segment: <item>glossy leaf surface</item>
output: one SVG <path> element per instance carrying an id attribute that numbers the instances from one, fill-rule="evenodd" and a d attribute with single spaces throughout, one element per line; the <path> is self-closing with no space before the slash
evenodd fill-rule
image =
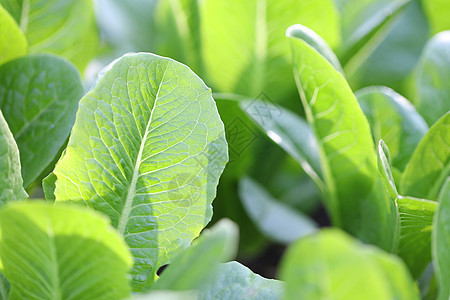
<path id="1" fill-rule="evenodd" d="M 392 205 L 381 187 L 381 181 L 377 172 L 376 158 L 369 125 L 355 97 L 343 76 L 322 56 L 304 41 L 295 37 L 290 37 L 293 54 L 293 61 L 294 75 L 307 118 L 317 139 L 322 172 L 327 191 L 325 198 L 327 208 L 335 225 L 341 227 L 364 240 L 378 245 L 385 249 L 390 249 L 393 239 L 393 223 L 394 213 Z"/>

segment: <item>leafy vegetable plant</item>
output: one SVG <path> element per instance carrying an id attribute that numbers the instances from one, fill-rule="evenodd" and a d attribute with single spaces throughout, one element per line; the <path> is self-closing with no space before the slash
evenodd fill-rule
<path id="1" fill-rule="evenodd" d="M 394 0 L 300 0 L 296 1 L 150 0 L 139 1 L 42 0 L 18 1 L 0 0 L 0 299 L 410 299 L 445 300 L 450 298 L 450 119 L 449 58 L 450 24 L 443 13 L 450 8 L 443 0 Z M 273 267 L 259 268 L 253 261 L 267 260 L 268 249 L 286 251 Z M 110 26 L 109 14 L 127 29 Z"/>

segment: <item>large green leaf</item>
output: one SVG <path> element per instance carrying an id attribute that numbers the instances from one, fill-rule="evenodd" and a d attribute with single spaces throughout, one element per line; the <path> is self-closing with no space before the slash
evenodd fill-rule
<path id="1" fill-rule="evenodd" d="M 367 242 L 374 243 L 386 249 L 391 249 L 393 238 L 393 231 L 395 211 L 383 189 L 377 170 L 376 156 L 368 122 L 359 106 L 357 101 L 344 77 L 323 57 L 305 42 L 295 37 L 290 37 L 293 51 L 293 60 L 294 74 L 307 119 L 311 126 L 317 139 L 322 172 L 325 184 L 327 188 L 325 199 L 325 203 L 335 225 L 343 228 Z"/>
<path id="2" fill-rule="evenodd" d="M 91 211 L 75 207 L 49 205 L 40 202 L 11 204 L 0 210 L 0 267 L 11 285 L 9 299 L 121 299 L 129 295 L 129 289 L 127 273 L 132 264 L 131 256 L 123 240 L 110 226 L 109 222 L 103 217 Z"/>
<path id="3" fill-rule="evenodd" d="M 82 98 L 66 152 L 55 168 L 54 173 L 57 177 L 55 193 L 56 201 L 70 201 L 87 205 L 108 215 L 113 224 L 124 237 L 135 259 L 135 264 L 131 273 L 133 278 L 132 285 L 135 291 L 145 290 L 153 283 L 158 269 L 171 261 L 178 251 L 187 247 L 209 221 L 212 214 L 211 203 L 215 196 L 218 180 L 228 159 L 224 130 L 209 88 L 188 67 L 172 60 L 151 54 L 142 53 L 133 55 L 127 55 L 116 61 L 98 82 L 95 88 Z"/>
<path id="4" fill-rule="evenodd" d="M 450 111 L 430 128 L 419 144 L 405 170 L 400 183 L 400 194 L 411 196 L 433 200 L 437 200 L 439 192 L 446 179 L 450 173 Z"/>
<path id="5" fill-rule="evenodd" d="M 21 167 L 20 163 L 19 152 L 15 140 L 1 111 L 0 112 L 0 185 L 0 206 L 8 202 L 18 200 L 25 199 L 27 195 L 23 187 L 23 181 L 20 173 Z"/>
<path id="6" fill-rule="evenodd" d="M 396 233 L 393 250 L 392 252 L 397 253 L 405 262 L 409 268 L 413 276 L 417 278 L 421 275 L 431 259 L 431 233 L 434 213 L 437 207 L 437 203 L 429 200 L 403 196 L 398 193 L 391 171 L 389 150 L 383 140 L 380 140 L 378 148 L 378 160 L 379 170 L 381 174 L 387 190 L 397 210 L 397 222 Z"/>
<path id="7" fill-rule="evenodd" d="M 232 300 L 249 299 L 272 299 L 274 300 L 281 299 L 284 289 L 284 283 L 279 281 L 264 278 L 254 273 L 248 268 L 237 262 L 233 261 L 222 265 L 216 274 L 208 281 L 206 286 L 200 292 L 198 300 L 213 300 L 228 299 Z"/>
<path id="8" fill-rule="evenodd" d="M 420 60 L 416 76 L 417 97 L 417 101 L 416 105 L 418 110 L 430 126 L 434 123 L 447 112 L 450 111 L 450 87 L 448 83 L 450 80 L 450 31 L 445 31 L 434 36 L 427 44 Z"/>
<path id="9" fill-rule="evenodd" d="M 80 76 L 76 68 L 66 60 L 55 56 L 47 55 L 33 55 L 19 58 L 0 66 L 0 106 L 10 127 L 19 148 L 21 161 L 24 186 L 29 186 L 44 170 L 53 160 L 66 140 L 74 123 L 78 102 L 84 92 Z"/>
<path id="10" fill-rule="evenodd" d="M 419 295 L 413 281 L 401 260 L 374 247 L 361 244 L 346 234 L 336 229 L 323 230 L 317 234 L 303 238 L 291 245 L 282 261 L 281 270 L 281 277 L 286 283 L 286 290 L 285 299 L 306 299 L 310 300 L 321 299 L 365 299 L 369 300 L 388 299 L 420 299 Z"/>
<path id="11" fill-rule="evenodd" d="M 71 61 L 82 71 L 94 55 L 96 51 L 98 40 L 95 23 L 93 4 L 91 0 L 0 0 L 0 4 L 4 5 L 5 9 L 12 15 L 28 39 L 29 49 L 30 53 L 38 53 L 47 52 L 63 56 Z"/>
<path id="12" fill-rule="evenodd" d="M 295 86 L 290 73 L 289 52 L 289 44 L 284 37 L 284 32 L 290 25 L 300 23 L 312 29 L 321 36 L 333 47 L 339 42 L 339 31 L 338 16 L 332 0 L 306 0 L 302 1 L 258 0 L 239 1 L 217 0 L 207 0 L 202 2 L 200 10 L 201 24 L 201 47 L 206 75 L 209 81 L 218 92 L 233 92 L 252 97 L 258 96 L 261 92 L 265 92 L 271 97 L 278 100 L 288 96 L 290 100 L 295 91 Z"/>
<path id="13" fill-rule="evenodd" d="M 450 298 L 450 287 L 447 280 L 450 278 L 450 251 L 449 253 L 450 245 L 450 177 L 448 177 L 441 191 L 439 197 L 439 206 L 434 219 L 433 239 L 432 243 L 433 253 L 433 260 L 437 276 L 439 287 L 439 300 L 446 300 Z"/>
<path id="14" fill-rule="evenodd" d="M 279 202 L 275 199 L 258 183 L 248 177 L 244 177 L 240 182 L 239 187 L 239 194 L 247 213 L 264 234 L 273 240 L 284 244 L 288 244 L 295 241 L 299 238 L 317 231 L 317 225 L 307 216 L 284 204 Z"/>
<path id="15" fill-rule="evenodd" d="M 0 64 L 1 64 L 7 61 L 26 54 L 27 50 L 27 42 L 25 37 L 15 21 L 4 8 L 0 4 Z"/>
<path id="16" fill-rule="evenodd" d="M 385 141 L 391 153 L 392 161 L 393 166 L 403 171 L 406 165 L 409 161 L 415 149 L 424 135 L 428 131 L 428 126 L 412 105 L 404 97 L 392 90 L 386 87 L 370 87 L 359 90 L 355 93 L 359 103 L 369 122 L 374 141 L 377 142 L 381 139 Z"/>
<path id="17" fill-rule="evenodd" d="M 450 30 L 450 19 L 448 16 L 450 9 L 450 2 L 446 0 L 422 0 L 422 4 L 423 6 L 431 26 L 431 32 L 434 34 L 446 30 Z"/>
<path id="18" fill-rule="evenodd" d="M 221 262 L 226 262 L 234 258 L 237 250 L 238 236 L 238 228 L 234 223 L 226 219 L 222 219 L 210 229 L 205 229 L 202 233 L 199 238 L 195 240 L 191 246 L 174 259 L 174 261 L 165 269 L 160 277 L 152 287 L 152 289 L 165 290 L 192 290 L 200 288 L 209 277 L 213 275 Z M 190 274 L 187 276 L 180 276 L 180 274 Z"/>

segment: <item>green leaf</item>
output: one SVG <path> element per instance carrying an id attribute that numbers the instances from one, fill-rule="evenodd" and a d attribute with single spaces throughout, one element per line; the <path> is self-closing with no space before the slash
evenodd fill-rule
<path id="1" fill-rule="evenodd" d="M 211 300 L 228 299 L 232 300 L 245 299 L 281 299 L 284 289 L 284 283 L 277 280 L 266 279 L 254 273 L 248 268 L 237 262 L 233 261 L 222 265 L 216 274 L 211 278 L 206 287 L 201 290 L 199 296 L 198 300 Z"/>
<path id="2" fill-rule="evenodd" d="M 426 45 L 419 63 L 416 75 L 417 99 L 416 107 L 430 126 L 434 123 L 447 112 L 450 111 L 450 87 L 448 83 L 450 80 L 450 57 L 448 54 L 450 51 L 450 31 L 445 31 L 434 36 Z"/>
<path id="3" fill-rule="evenodd" d="M 0 4 L 0 65 L 12 59 L 25 55 L 27 51 L 27 42 L 25 37 L 15 21 L 4 8 Z"/>
<path id="4" fill-rule="evenodd" d="M 234 258 L 236 254 L 238 241 L 238 228 L 234 223 L 226 219 L 222 219 L 210 229 L 205 229 L 202 233 L 199 238 L 195 240 L 191 246 L 174 259 L 172 263 L 165 269 L 160 277 L 152 287 L 152 289 L 163 290 L 192 290 L 200 288 L 204 283 L 216 270 L 221 262 L 226 262 Z M 187 276 L 180 276 L 180 274 L 190 274 Z"/>
<path id="5" fill-rule="evenodd" d="M 343 73 L 342 68 L 338 59 L 333 51 L 323 38 L 317 34 L 311 29 L 300 24 L 296 24 L 289 27 L 286 32 L 286 36 L 291 37 L 295 37 L 304 41 L 316 50 L 333 65 L 334 68 L 341 73 Z"/>
<path id="6" fill-rule="evenodd" d="M 331 299 L 335 300 L 342 299 L 365 299 L 369 300 L 388 299 L 420 299 L 413 281 L 401 260 L 376 248 L 359 243 L 348 235 L 337 229 L 326 229 L 314 235 L 301 239 L 289 247 L 283 259 L 281 267 L 281 277 L 286 283 L 286 290 L 285 299 Z"/>
<path id="7" fill-rule="evenodd" d="M 9 299 L 121 299 L 129 295 L 127 271 L 132 266 L 132 261 L 130 253 L 122 239 L 110 226 L 109 222 L 103 217 L 85 209 L 65 206 L 55 206 L 39 202 L 11 204 L 0 210 L 0 255 L 2 272 L 11 284 Z"/>
<path id="8" fill-rule="evenodd" d="M 431 29 L 431 33 L 434 34 L 446 30 L 450 30 L 450 20 L 448 17 L 448 13 L 450 10 L 450 3 L 446 0 L 422 0 L 422 4 L 427 16 L 430 23 Z"/>
<path id="9" fill-rule="evenodd" d="M 409 197 L 403 197 L 399 196 L 397 202 L 399 218 L 399 236 L 397 252 L 399 256 L 403 258 L 414 278 L 418 278 L 422 273 L 431 259 L 431 236 L 433 216 L 437 208 L 437 202 Z"/>
<path id="10" fill-rule="evenodd" d="M 376 25 L 381 23 L 385 18 L 390 16 L 393 11 L 389 11 L 385 8 L 391 6 L 396 7 L 401 2 L 405 2 L 402 0 L 355 0 L 335 0 L 337 6 L 341 15 L 346 17 L 340 20 L 342 36 L 342 42 L 340 46 L 348 45 L 350 41 L 355 42 L 372 30 L 377 27 Z M 359 36 L 359 39 L 355 38 Z"/>
<path id="11" fill-rule="evenodd" d="M 378 168 L 382 179 L 384 183 L 390 197 L 394 200 L 399 196 L 391 169 L 391 156 L 388 148 L 384 141 L 380 139 L 378 146 Z"/>
<path id="12" fill-rule="evenodd" d="M 0 188 L 0 206 L 1 206 L 8 202 L 27 198 L 28 196 L 23 187 L 23 181 L 20 172 L 21 168 L 19 155 L 19 151 L 13 136 L 1 111 L 0 112 Z"/>
<path id="13" fill-rule="evenodd" d="M 299 238 L 317 231 L 317 225 L 306 215 L 276 200 L 258 183 L 248 177 L 244 177 L 239 184 L 239 194 L 244 207 L 247 213 L 263 233 L 274 241 L 285 244 L 293 242 Z"/>
<path id="14" fill-rule="evenodd" d="M 3 0 L 0 0 L 1 5 L 5 8 L 18 24 L 20 23 L 20 19 L 22 11 L 23 1 L 24 0 L 11 0 L 7 1 Z"/>
<path id="15" fill-rule="evenodd" d="M 162 0 L 157 2 L 154 15 L 156 24 L 155 29 L 156 31 L 154 44 L 156 44 L 157 53 L 173 58 L 188 65 L 196 72 L 201 70 L 201 53 L 200 26 L 199 5 L 197 0 Z"/>
<path id="16" fill-rule="evenodd" d="M 433 200 L 437 200 L 439 192 L 450 172 L 450 146 L 448 141 L 450 141 L 450 113 L 448 112 L 430 128 L 419 144 L 405 170 L 400 183 L 400 194 Z"/>
<path id="17" fill-rule="evenodd" d="M 81 70 L 85 68 L 87 64 L 94 55 L 96 51 L 98 42 L 98 36 L 95 23 L 93 4 L 91 0 L 44 0 L 40 1 L 26 0 L 0 0 L 0 4 L 4 5 L 5 9 L 14 17 L 21 30 L 25 33 L 28 41 L 30 53 L 41 53 L 46 52 L 62 56 L 68 59 L 72 62 Z"/>
<path id="18" fill-rule="evenodd" d="M 257 158 L 255 156 L 256 140 L 258 137 L 257 132 L 258 134 L 257 128 L 250 118 L 242 110 L 239 105 L 243 98 L 235 99 L 231 99 L 226 95 L 213 93 L 213 96 L 216 101 L 219 113 L 223 122 L 225 125 L 225 132 L 228 144 L 230 165 L 234 163 L 233 167 L 226 167 L 223 178 L 228 178 L 235 181 L 248 172 L 248 170 Z"/>
<path id="19" fill-rule="evenodd" d="M 414 151 L 422 138 L 428 130 L 428 126 L 409 101 L 391 89 L 386 87 L 368 87 L 360 90 L 355 93 L 359 103 L 370 124 L 372 135 L 375 142 L 378 142 L 381 138 L 385 141 L 391 153 L 393 166 L 403 171 L 406 165 L 409 161 Z"/>
<path id="20" fill-rule="evenodd" d="M 0 299 L 3 300 L 7 300 L 10 288 L 9 282 L 7 280 L 3 275 L 3 274 L 0 273 Z"/>
<path id="21" fill-rule="evenodd" d="M 439 197 L 439 206 L 434 219 L 433 239 L 432 241 L 433 261 L 438 281 L 439 291 L 439 300 L 445 300 L 450 298 L 450 287 L 447 280 L 450 278 L 450 255 L 449 251 L 450 247 L 450 177 L 447 177 L 447 179 L 441 190 Z"/>
<path id="22" fill-rule="evenodd" d="M 406 80 L 410 75 L 419 60 L 423 47 L 428 39 L 429 29 L 428 23 L 419 0 L 411 0 L 401 12 L 378 33 L 374 36 L 365 48 L 360 51 L 360 57 L 356 57 L 346 64 L 342 63 L 347 77 L 353 89 L 358 89 L 366 86 L 377 85 L 382 85 L 387 86 L 401 93 L 405 92 L 403 89 Z M 358 15 L 358 18 L 365 20 L 392 4 L 392 1 L 369 0 L 370 4 Z M 402 0 L 398 0 L 395 2 L 402 2 Z"/>
<path id="23" fill-rule="evenodd" d="M 397 257 L 388 255 L 384 253 L 377 251 L 373 251 L 368 253 L 374 261 L 377 264 L 381 267 L 382 275 L 386 280 L 388 287 L 394 295 L 394 297 L 389 299 L 420 299 L 419 294 L 419 290 L 416 285 L 416 283 L 412 280 L 405 267 Z"/>
<path id="24" fill-rule="evenodd" d="M 275 99 L 292 98 L 295 94 L 295 86 L 290 73 L 290 59 L 289 44 L 284 38 L 284 32 L 290 25 L 299 23 L 312 29 L 333 47 L 339 42 L 339 31 L 338 16 L 332 0 L 281 1 L 277 0 L 255 0 L 239 1 L 217 0 L 207 0 L 202 2 L 200 9 L 201 25 L 201 49 L 204 60 L 205 71 L 215 91 L 220 92 L 232 92 L 256 98 L 262 91 Z M 233 17 L 229 16 L 233 11 Z"/>
<path id="25" fill-rule="evenodd" d="M 292 157 L 297 161 L 304 170 L 312 179 L 320 189 L 324 188 L 318 152 L 318 144 L 310 125 L 300 117 L 286 109 L 261 100 L 240 101 L 240 106 L 243 112 L 261 128 L 267 136 L 287 152 Z M 270 117 L 264 117 L 266 112 L 272 111 L 279 111 L 279 114 L 271 114 Z M 255 109 L 247 109 L 250 107 L 255 107 Z"/>
<path id="26" fill-rule="evenodd" d="M 94 89 L 81 99 L 76 121 L 64 155 L 55 168 L 54 173 L 57 177 L 55 193 L 56 201 L 69 201 L 87 205 L 108 215 L 113 224 L 124 237 L 135 259 L 135 264 L 131 272 L 133 291 L 142 291 L 151 286 L 160 267 L 170 262 L 179 251 L 187 247 L 209 221 L 212 215 L 211 202 L 215 197 L 218 180 L 228 159 L 224 130 L 209 88 L 188 67 L 170 59 L 146 53 L 125 56 L 115 62 L 99 81 Z"/>
<path id="27" fill-rule="evenodd" d="M 43 179 L 42 183 L 42 187 L 44 192 L 45 198 L 48 201 L 53 202 L 56 200 L 54 192 L 55 192 L 56 182 L 57 178 L 55 174 L 53 172 Z"/>
<path id="28" fill-rule="evenodd" d="M 389 150 L 383 140 L 380 140 L 378 148 L 378 160 L 379 170 L 392 201 L 396 208 L 397 212 L 397 218 L 396 235 L 392 252 L 396 253 L 404 260 L 411 272 L 414 278 L 418 278 L 423 272 L 431 259 L 431 232 L 433 220 L 433 216 L 437 207 L 437 203 L 429 200 L 401 196 L 398 192 L 391 171 Z"/>
<path id="29" fill-rule="evenodd" d="M 295 37 L 290 37 L 293 53 L 293 60 L 294 74 L 307 119 L 311 126 L 317 139 L 322 172 L 326 188 L 325 203 L 334 224 L 346 230 L 367 242 L 374 243 L 385 249 L 391 249 L 393 238 L 393 223 L 395 216 L 392 205 L 381 187 L 382 184 L 377 171 L 376 156 L 370 130 L 369 125 L 355 97 L 343 76 L 323 57 L 305 42 Z"/>
<path id="30" fill-rule="evenodd" d="M 345 38 L 337 51 L 340 58 L 344 66 L 346 74 L 351 76 L 367 59 L 384 40 L 397 20 L 399 15 L 411 0 L 383 1 L 375 1 L 347 1 L 343 7 L 342 15 L 345 16 L 343 22 L 343 34 Z"/>
<path id="31" fill-rule="evenodd" d="M 32 55 L 25 57 L 19 58 L 0 66 L 0 106 L 10 127 L 19 148 L 21 161 L 24 186 L 28 187 L 44 170 L 53 160 L 66 140 L 74 123 L 78 102 L 84 92 L 80 76 L 76 68 L 66 60 L 52 55 Z"/>

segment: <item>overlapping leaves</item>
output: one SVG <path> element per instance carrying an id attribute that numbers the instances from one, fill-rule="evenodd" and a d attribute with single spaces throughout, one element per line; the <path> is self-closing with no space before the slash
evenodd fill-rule
<path id="1" fill-rule="evenodd" d="M 131 273 L 133 277 L 132 286 L 135 291 L 146 290 L 154 281 L 158 268 L 170 262 L 177 252 L 187 247 L 209 221 L 212 213 L 211 203 L 215 196 L 215 189 L 220 175 L 228 158 L 223 125 L 220 119 L 210 91 L 204 84 L 188 67 L 169 59 L 145 53 L 125 56 L 113 65 L 99 81 L 94 89 L 82 98 L 74 127 L 65 154 L 56 167 L 54 173 L 57 177 L 55 193 L 57 202 L 68 201 L 87 205 L 108 215 L 113 225 L 124 237 L 135 259 L 135 263 Z"/>

